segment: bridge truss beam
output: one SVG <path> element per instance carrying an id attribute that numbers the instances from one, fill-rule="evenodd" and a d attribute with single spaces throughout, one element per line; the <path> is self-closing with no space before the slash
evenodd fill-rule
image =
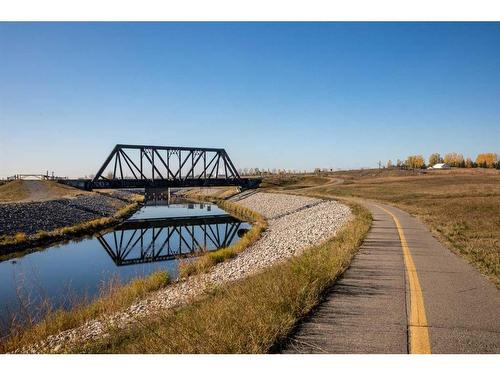
<path id="1" fill-rule="evenodd" d="M 146 187 L 180 187 L 205 186 L 244 185 L 247 181 L 241 179 L 233 163 L 224 149 L 212 148 L 177 147 L 141 145 L 128 145 L 118 144 L 113 149 L 91 182 L 92 188 L 123 188 Z"/>

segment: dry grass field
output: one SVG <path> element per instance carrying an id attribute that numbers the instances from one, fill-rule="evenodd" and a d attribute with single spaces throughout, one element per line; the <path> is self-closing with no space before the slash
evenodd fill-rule
<path id="1" fill-rule="evenodd" d="M 463 256 L 481 272 L 492 280 L 496 285 L 500 287 L 500 171 L 491 169 L 456 169 L 445 171 L 407 171 L 383 170 L 362 170 L 331 173 L 322 177 L 331 180 L 306 190 L 310 192 L 315 192 L 331 196 L 352 197 L 360 197 L 392 204 L 420 218 L 447 247 Z M 293 183 L 273 184 L 279 189 L 303 191 L 303 183 L 295 176 Z M 310 176 L 303 180 L 310 181 Z"/>
<path id="2" fill-rule="evenodd" d="M 0 186 L 0 202 L 12 202 L 21 201 L 29 197 L 29 191 L 22 180 L 17 180 L 19 181 L 14 181 L 8 182 Z"/>
<path id="3" fill-rule="evenodd" d="M 70 198 L 79 195 L 91 194 L 91 193 L 68 186 L 57 183 L 53 181 L 16 180 L 5 183 L 0 186 L 0 203 L 24 202 L 33 201 L 39 201 L 63 198 Z"/>

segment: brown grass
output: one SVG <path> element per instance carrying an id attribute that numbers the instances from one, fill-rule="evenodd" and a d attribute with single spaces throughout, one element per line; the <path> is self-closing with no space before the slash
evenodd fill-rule
<path id="1" fill-rule="evenodd" d="M 212 199 L 225 199 L 239 192 L 239 188 L 232 186 L 228 187 L 210 187 L 192 188 L 184 192 L 183 195 L 186 198 L 190 199 L 199 200 L 203 197 L 209 197 Z"/>
<path id="2" fill-rule="evenodd" d="M 482 273 L 490 278 L 500 288 L 500 171 L 489 169 L 453 169 L 448 171 L 420 171 L 420 175 L 412 175 L 410 171 L 403 171 L 399 174 L 394 170 L 387 171 L 379 170 L 352 171 L 335 173 L 331 176 L 344 179 L 344 184 L 316 188 L 308 192 L 331 196 L 366 198 L 392 204 L 420 218 L 430 229 L 442 243 L 455 252 L 463 256 Z"/>
<path id="3" fill-rule="evenodd" d="M 367 211 L 359 206 L 353 204 L 352 208 L 356 218 L 350 222 L 333 238 L 321 245 L 310 248 L 301 255 L 283 263 L 271 267 L 256 275 L 216 289 L 209 296 L 194 304 L 175 310 L 170 310 L 129 329 L 112 331 L 110 335 L 97 342 L 93 342 L 86 345 L 66 349 L 73 352 L 150 353 L 265 353 L 277 347 L 287 336 L 300 319 L 318 303 L 323 293 L 347 268 L 368 230 L 371 222 L 371 217 Z"/>
<path id="4" fill-rule="evenodd" d="M 0 186 L 0 202 L 11 202 L 20 201 L 25 199 L 29 197 L 29 192 L 22 180 L 17 180 L 15 181 L 11 181 L 4 184 Z"/>
<path id="5" fill-rule="evenodd" d="M 15 180 L 0 186 L 0 202 L 8 203 L 13 202 L 40 201 L 63 198 L 70 198 L 82 195 L 94 194 L 94 193 L 86 191 L 52 181 L 30 180 Z"/>
<path id="6" fill-rule="evenodd" d="M 264 178 L 261 187 L 266 188 L 279 187 L 286 190 L 286 189 L 291 188 L 297 189 L 315 186 L 324 184 L 330 181 L 328 177 L 317 175 L 272 175 Z"/>
<path id="7" fill-rule="evenodd" d="M 0 352 L 8 352 L 38 343 L 49 336 L 69 329 L 77 327 L 90 320 L 95 319 L 103 315 L 114 313 L 128 307 L 135 301 L 151 292 L 165 287 L 169 282 L 169 278 L 167 272 L 156 272 L 146 277 L 136 278 L 123 286 L 117 279 L 112 280 L 104 286 L 101 289 L 99 298 L 90 303 L 83 301 L 68 310 L 59 309 L 48 313 L 41 321 L 37 323 L 23 322 L 19 325 L 13 325 L 9 337 L 0 342 Z"/>
<path id="8" fill-rule="evenodd" d="M 135 279 L 131 283 L 124 285 L 110 283 L 101 293 L 101 297 L 93 302 L 84 302 L 68 310 L 58 310 L 54 312 L 49 312 L 41 322 L 34 325 L 14 327 L 11 336 L 0 347 L 0 351 L 10 351 L 22 348 L 39 342 L 50 335 L 79 326 L 89 320 L 118 311 L 129 306 L 136 299 L 144 296 L 151 291 L 166 286 L 168 279 L 164 273 L 157 273 L 144 278 Z M 245 235 L 242 239 L 232 246 L 207 254 L 194 262 L 187 264 L 184 269 L 185 276 L 201 272 L 206 272 L 208 268 L 233 256 L 258 239 L 260 232 L 264 230 L 267 224 L 265 220 L 261 215 L 246 208 L 227 201 L 223 201 L 213 197 L 198 196 L 199 199 L 211 201 L 240 219 L 252 221 L 255 225 Z M 46 232 L 43 236 L 52 235 Z"/>
<path id="9" fill-rule="evenodd" d="M 265 353 L 280 345 L 300 319 L 304 316 L 320 301 L 322 294 L 347 268 L 370 226 L 371 217 L 368 211 L 357 205 L 351 205 L 355 217 L 332 238 L 320 245 L 308 249 L 301 255 L 283 263 L 273 266 L 254 276 L 217 288 L 196 303 L 177 309 L 171 309 L 125 329 L 111 329 L 110 334 L 100 340 L 63 348 L 67 352 L 204 353 Z M 114 304 L 112 308 L 81 307 L 74 318 L 70 313 L 59 312 L 64 318 L 53 317 L 21 335 L 15 335 L 3 346 L 3 350 L 13 350 L 39 341 L 48 335 L 76 326 L 104 312 L 116 311 Z M 217 202 L 226 211 L 236 211 L 244 219 L 260 220 L 254 213 L 232 202 Z M 112 297 L 108 294 L 104 299 L 107 305 Z M 227 255 L 221 255 L 222 262 Z"/>

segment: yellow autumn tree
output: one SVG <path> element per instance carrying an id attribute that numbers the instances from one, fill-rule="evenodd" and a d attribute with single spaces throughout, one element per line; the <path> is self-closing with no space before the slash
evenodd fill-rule
<path id="1" fill-rule="evenodd" d="M 465 167 L 468 168 L 472 168 L 474 167 L 474 163 L 469 156 L 465 161 Z"/>
<path id="2" fill-rule="evenodd" d="M 439 153 L 434 153 L 429 156 L 429 166 L 433 166 L 436 164 L 444 162 Z"/>
<path id="3" fill-rule="evenodd" d="M 424 159 L 422 155 L 410 155 L 412 156 L 408 156 L 406 162 L 407 167 L 412 168 L 418 169 L 419 168 L 423 168 L 425 167 L 425 163 Z"/>
<path id="4" fill-rule="evenodd" d="M 479 167 L 488 168 L 494 168 L 496 164 L 498 161 L 498 155 L 495 153 L 482 153 L 477 155 L 476 162 Z"/>
<path id="5" fill-rule="evenodd" d="M 453 152 L 454 153 L 449 153 L 445 154 L 444 158 L 444 162 L 450 166 L 455 167 L 463 167 L 465 166 L 465 162 L 462 154 L 457 153 Z"/>

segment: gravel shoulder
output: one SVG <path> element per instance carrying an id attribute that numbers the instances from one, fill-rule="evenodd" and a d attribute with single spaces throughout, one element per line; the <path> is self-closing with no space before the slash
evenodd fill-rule
<path id="1" fill-rule="evenodd" d="M 24 349 L 20 352 L 34 353 L 45 352 L 58 352 L 69 346 L 74 346 L 81 342 L 96 340 L 106 335 L 108 329 L 123 329 L 139 320 L 156 313 L 160 310 L 174 307 L 187 303 L 200 296 L 211 288 L 246 277 L 259 272 L 265 268 L 299 254 L 308 247 L 325 241 L 333 236 L 351 217 L 350 208 L 336 201 L 324 201 L 319 199 L 281 194 L 257 193 L 237 201 L 242 205 L 263 214 L 268 220 L 268 228 L 260 240 L 231 260 L 218 264 L 207 273 L 192 276 L 183 281 L 179 281 L 137 302 L 124 311 L 89 322 L 79 327 L 49 337 L 41 343 Z"/>
<path id="2" fill-rule="evenodd" d="M 111 196 L 95 194 L 85 194 L 70 198 L 57 199 L 45 201 L 20 203 L 6 203 L 0 204 L 0 236 L 5 235 L 13 235 L 20 232 L 30 235 L 40 231 L 50 231 L 58 228 L 75 225 L 83 222 L 113 215 L 116 211 L 124 207 L 128 202 Z"/>

